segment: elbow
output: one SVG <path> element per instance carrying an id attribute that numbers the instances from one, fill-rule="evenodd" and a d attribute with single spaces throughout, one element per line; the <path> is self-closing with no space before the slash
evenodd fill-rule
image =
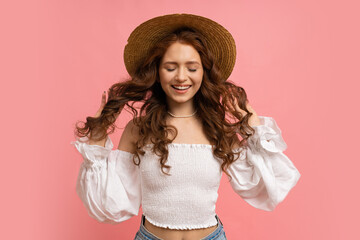
<path id="1" fill-rule="evenodd" d="M 132 202 L 128 202 L 124 201 L 121 203 L 117 202 L 116 204 L 111 204 L 104 202 L 102 203 L 92 198 L 89 198 L 89 196 L 85 196 L 82 192 L 78 190 L 77 192 L 85 207 L 89 216 L 94 219 L 101 223 L 111 224 L 114 225 L 120 223 L 138 215 L 139 210 L 140 206 L 140 200 Z"/>
<path id="2" fill-rule="evenodd" d="M 127 220 L 133 217 L 133 216 L 137 216 L 139 211 L 140 206 L 140 202 L 138 199 L 137 201 L 133 201 L 123 202 L 120 206 L 119 204 L 111 205 L 105 205 L 103 215 L 104 213 L 104 220 L 101 222 L 113 224 L 117 224 Z"/>
<path id="3" fill-rule="evenodd" d="M 127 220 L 133 217 L 134 216 L 138 215 L 136 212 L 136 214 L 128 212 L 125 212 L 121 214 L 121 217 L 114 218 L 110 217 L 105 218 L 102 222 L 102 223 L 114 225 L 118 224 Z"/>
<path id="4" fill-rule="evenodd" d="M 109 224 L 114 225 L 118 224 L 127 220 L 133 217 L 138 215 L 138 211 L 133 210 L 135 211 L 124 210 L 116 213 L 117 214 L 108 212 L 105 211 L 100 214 L 97 213 L 90 210 L 88 210 L 88 212 L 89 216 L 101 223 Z"/>
<path id="5" fill-rule="evenodd" d="M 297 170 L 292 177 L 292 178 L 287 181 L 287 183 L 282 185 L 280 183 L 277 189 L 276 194 L 273 195 L 273 197 L 269 197 L 267 201 L 268 203 L 264 209 L 262 210 L 269 211 L 274 211 L 277 206 L 282 202 L 283 202 L 290 192 L 294 187 L 297 183 L 301 176 L 301 175 Z"/>

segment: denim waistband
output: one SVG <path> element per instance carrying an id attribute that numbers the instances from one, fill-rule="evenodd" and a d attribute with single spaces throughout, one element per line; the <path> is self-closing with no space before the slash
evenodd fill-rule
<path id="1" fill-rule="evenodd" d="M 162 240 L 162 239 L 153 234 L 146 229 L 144 225 L 145 220 L 145 216 L 146 215 L 142 214 L 140 228 L 138 232 L 136 233 L 135 240 Z M 218 225 L 217 223 L 217 227 L 215 230 L 205 237 L 200 240 L 212 240 L 221 239 L 219 238 L 225 236 L 223 225 L 220 219 L 216 214 L 215 217 L 217 219 Z M 222 239 L 227 239 L 225 238 L 221 238 Z"/>

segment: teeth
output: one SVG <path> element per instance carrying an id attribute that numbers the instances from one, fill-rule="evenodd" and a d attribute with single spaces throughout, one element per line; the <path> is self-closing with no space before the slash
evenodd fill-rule
<path id="1" fill-rule="evenodd" d="M 190 88 L 190 86 L 183 87 L 177 86 L 172 86 L 177 89 L 182 90 Z"/>

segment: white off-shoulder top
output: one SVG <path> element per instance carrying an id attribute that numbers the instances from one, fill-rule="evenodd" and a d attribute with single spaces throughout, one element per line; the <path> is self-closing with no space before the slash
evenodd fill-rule
<path id="1" fill-rule="evenodd" d="M 90 216 L 101 222 L 115 224 L 126 220 L 138 214 L 141 204 L 143 213 L 148 221 L 157 226 L 173 229 L 194 229 L 210 227 L 217 224 L 215 208 L 222 172 L 220 159 L 214 157 L 211 144 L 190 144 L 172 143 L 168 145 L 169 154 L 167 164 L 172 167 L 169 171 L 164 168 L 171 176 L 166 175 L 161 172 L 158 156 L 151 152 L 152 144 L 146 145 L 144 149 L 146 153 L 142 156 L 140 166 L 136 166 L 132 160 L 133 154 L 119 149 L 113 150 L 113 144 L 108 135 L 104 147 L 96 145 L 88 145 L 88 137 L 80 138 L 72 142 L 83 158 L 76 185 L 76 192 L 84 204 Z M 238 159 L 229 166 L 228 171 L 232 177 L 231 186 L 233 190 L 249 204 L 255 208 L 271 212 L 283 200 L 298 181 L 301 175 L 290 159 L 283 152 L 287 147 L 281 135 L 281 131 L 272 117 L 259 116 L 262 125 L 254 126 L 255 134 L 248 139 L 247 145 L 233 150 L 235 152 L 243 150 Z"/>

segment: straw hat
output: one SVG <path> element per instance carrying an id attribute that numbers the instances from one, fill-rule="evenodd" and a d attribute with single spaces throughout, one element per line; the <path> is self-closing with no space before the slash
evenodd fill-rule
<path id="1" fill-rule="evenodd" d="M 194 29 L 204 36 L 210 51 L 212 52 L 223 76 L 224 80 L 228 79 L 234 67 L 236 59 L 236 49 L 235 42 L 232 36 L 223 26 L 212 20 L 201 16 L 190 14 L 180 13 L 182 14 L 174 14 L 159 16 L 146 21 L 136 27 L 130 35 L 124 50 L 124 62 L 127 70 L 131 77 L 135 73 L 136 69 L 145 59 L 156 42 L 160 40 L 177 29 L 183 27 L 189 27 Z"/>

